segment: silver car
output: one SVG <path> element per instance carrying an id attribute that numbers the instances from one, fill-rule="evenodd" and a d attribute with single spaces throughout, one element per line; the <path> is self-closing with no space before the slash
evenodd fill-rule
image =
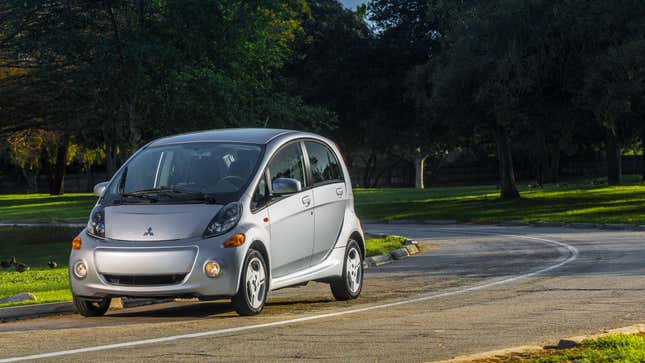
<path id="1" fill-rule="evenodd" d="M 263 308 L 269 291 L 316 281 L 329 283 L 334 297 L 339 300 L 355 299 L 361 293 L 363 278 L 362 264 L 365 253 L 363 231 L 354 210 L 353 195 L 348 171 L 337 145 L 327 139 L 311 133 L 269 129 L 225 129 L 185 134 L 155 140 L 134 153 L 109 182 L 98 184 L 93 191 L 100 198 L 91 213 L 87 227 L 73 240 L 70 258 L 70 284 L 76 308 L 83 316 L 101 316 L 107 311 L 112 297 L 196 297 L 202 300 L 230 298 L 235 309 L 241 315 L 257 315 Z"/>

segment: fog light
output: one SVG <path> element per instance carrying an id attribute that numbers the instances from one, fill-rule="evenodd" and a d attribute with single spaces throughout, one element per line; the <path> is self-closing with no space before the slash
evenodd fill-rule
<path id="1" fill-rule="evenodd" d="M 86 264 L 82 261 L 78 261 L 74 264 L 74 268 L 73 270 L 74 274 L 78 279 L 82 279 L 86 277 L 87 273 L 87 268 Z"/>
<path id="2" fill-rule="evenodd" d="M 221 268 L 220 267 L 219 263 L 215 261 L 207 261 L 204 266 L 204 271 L 207 276 L 212 278 L 217 277 L 220 273 Z"/>

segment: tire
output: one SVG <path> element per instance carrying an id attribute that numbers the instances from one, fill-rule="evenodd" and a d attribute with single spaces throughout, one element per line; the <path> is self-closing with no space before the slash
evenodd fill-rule
<path id="1" fill-rule="evenodd" d="M 111 298 L 103 298 L 99 300 L 90 300 L 75 296 L 73 296 L 73 302 L 76 309 L 79 314 L 85 317 L 94 317 L 103 316 L 107 311 L 109 307 L 111 302 Z"/>
<path id="2" fill-rule="evenodd" d="M 336 300 L 341 301 L 356 299 L 360 294 L 362 290 L 363 280 L 363 258 L 360 247 L 357 242 L 353 240 L 349 240 L 344 257 L 343 272 L 341 277 L 331 281 L 330 285 L 332 293 Z"/>
<path id="3" fill-rule="evenodd" d="M 267 298 L 269 275 L 264 258 L 261 253 L 251 248 L 247 253 L 243 264 L 239 287 L 237 294 L 231 298 L 232 304 L 237 313 L 242 316 L 249 316 L 259 314 L 263 309 Z"/>

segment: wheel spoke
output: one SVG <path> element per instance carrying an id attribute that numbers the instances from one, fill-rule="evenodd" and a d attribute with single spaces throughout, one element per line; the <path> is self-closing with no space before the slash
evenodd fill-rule
<path id="1" fill-rule="evenodd" d="M 253 308 L 260 308 L 264 300 L 266 292 L 265 286 L 266 282 L 266 274 L 264 270 L 264 266 L 258 258 L 252 258 L 248 265 L 246 276 L 247 284 L 247 288 L 249 303 Z"/>
<path id="2" fill-rule="evenodd" d="M 356 292 L 360 287 L 362 270 L 361 262 L 359 252 L 355 249 L 351 249 L 348 253 L 347 257 L 346 266 L 346 271 L 348 287 L 352 292 Z"/>

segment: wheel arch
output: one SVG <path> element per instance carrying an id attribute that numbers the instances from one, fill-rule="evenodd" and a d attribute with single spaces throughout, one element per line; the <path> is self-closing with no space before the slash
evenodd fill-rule
<path id="1" fill-rule="evenodd" d="M 271 263 L 269 257 L 268 251 L 265 245 L 262 241 L 258 240 L 254 240 L 249 246 L 249 247 L 247 251 L 248 254 L 248 250 L 253 249 L 257 251 L 261 254 L 265 261 L 268 275 L 269 275 L 267 281 L 268 281 L 267 288 L 270 288 L 271 274 Z"/>
<path id="2" fill-rule="evenodd" d="M 350 239 L 354 240 L 358 243 L 360 250 L 361 248 L 361 253 L 363 257 L 363 259 L 366 257 L 365 242 L 360 232 L 356 231 L 355 231 L 351 234 L 350 235 Z"/>

